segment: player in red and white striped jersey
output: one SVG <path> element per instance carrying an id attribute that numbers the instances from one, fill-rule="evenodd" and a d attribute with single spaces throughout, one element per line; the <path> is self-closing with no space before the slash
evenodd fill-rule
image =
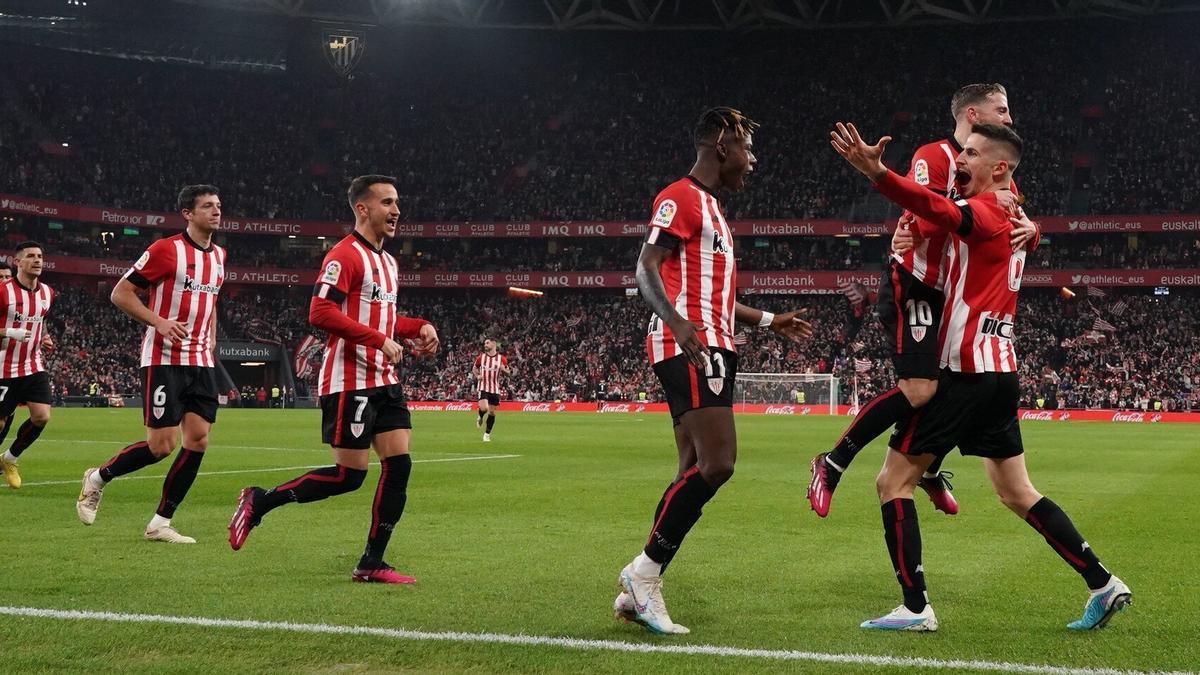
<path id="1" fill-rule="evenodd" d="M 758 125 L 737 110 L 721 107 L 704 111 L 693 133 L 696 161 L 688 175 L 666 187 L 655 199 L 647 237 L 638 260 L 636 275 L 641 294 L 654 314 L 650 320 L 646 348 L 655 373 L 663 385 L 673 419 L 678 457 L 678 475 L 665 491 L 655 512 L 654 524 L 644 550 L 619 574 L 623 590 L 613 605 L 618 615 L 658 633 L 685 633 L 689 630 L 671 621 L 661 597 L 661 575 L 700 516 L 701 509 L 731 476 L 737 452 L 732 407 L 737 365 L 734 337 L 734 321 L 765 327 L 794 341 L 811 335 L 811 327 L 794 312 L 776 315 L 740 304 L 736 299 L 736 267 L 732 237 L 717 196 L 717 190 L 739 191 L 757 161 L 752 151 L 752 134 Z"/>
<path id="2" fill-rule="evenodd" d="M 478 393 L 477 428 L 483 425 L 485 415 L 487 416 L 486 427 L 482 438 L 483 442 L 490 442 L 490 435 L 494 427 L 496 412 L 500 404 L 502 391 L 500 383 L 500 375 L 510 375 L 511 371 L 506 357 L 498 353 L 498 346 L 494 339 L 486 338 L 483 345 L 484 350 L 475 360 L 471 373 L 478 384 Z"/>
<path id="3" fill-rule="evenodd" d="M 1083 618 L 1067 625 L 1074 630 L 1101 627 L 1131 600 L 1130 588 L 1105 568 L 1063 510 L 1033 487 L 1025 465 L 1018 416 L 1019 387 L 1016 356 L 1012 346 L 1016 308 L 1026 256 L 1025 240 L 1009 238 L 1016 224 L 1034 241 L 1038 230 L 1024 215 L 1017 219 L 997 198 L 997 193 L 1008 190 L 1024 144 L 1014 131 L 1002 125 L 975 125 L 956 161 L 956 182 L 963 198 L 952 200 L 887 170 L 880 160 L 888 137 L 869 147 L 853 127 L 840 124 L 831 137 L 834 149 L 875 184 L 880 193 L 922 218 L 921 229 L 934 228 L 949 234 L 946 311 L 941 327 L 942 371 L 937 393 L 930 403 L 893 435 L 884 467 L 877 480 L 886 540 L 895 573 L 902 586 L 904 604 L 883 617 L 862 623 L 863 628 L 889 630 L 936 630 L 939 625 L 927 598 L 917 516 L 912 500 L 913 489 L 935 457 L 942 457 L 958 445 L 962 454 L 980 456 L 1000 501 L 1034 528 L 1066 563 L 1083 578 L 1090 591 Z"/>
<path id="4" fill-rule="evenodd" d="M 148 439 L 128 446 L 99 468 L 86 470 L 76 510 L 83 524 L 93 524 L 106 483 L 157 462 L 174 452 L 182 436 L 182 448 L 166 476 L 160 502 L 144 534 L 147 540 L 194 544 L 195 539 L 179 534 L 171 525 L 171 519 L 193 483 L 208 446 L 209 433 L 218 411 L 218 389 L 213 351 L 216 343 L 216 301 L 225 278 L 226 251 L 212 241 L 221 224 L 221 205 L 217 187 L 202 184 L 183 187 L 176 204 L 187 224 L 185 231 L 153 242 L 110 293 L 113 304 L 146 327 L 141 350 L 144 422 Z M 145 305 L 137 294 L 139 290 L 149 293 Z"/>
<path id="5" fill-rule="evenodd" d="M 40 244 L 31 241 L 18 244 L 12 257 L 17 267 L 16 275 L 0 282 L 0 327 L 4 331 L 0 341 L 0 419 L 5 420 L 5 433 L 18 406 L 26 403 L 30 416 L 19 429 L 11 447 L 0 455 L 0 471 L 11 488 L 16 489 L 22 485 L 17 463 L 22 454 L 38 437 L 50 419 L 51 401 L 51 386 L 41 354 L 43 349 L 53 349 L 53 340 L 45 333 L 45 322 L 55 295 L 55 291 L 39 280 L 43 270 L 43 250 Z"/>
<path id="6" fill-rule="evenodd" d="M 414 583 L 414 579 L 397 573 L 383 558 L 393 529 L 403 513 L 411 467 L 411 420 L 397 370 L 402 351 L 395 338 L 409 339 L 416 355 L 433 355 L 440 344 L 433 325 L 422 319 L 397 316 L 398 270 L 395 258 L 384 250 L 384 241 L 394 237 L 399 216 L 398 197 L 394 177 L 371 175 L 355 178 L 348 190 L 348 201 L 355 215 L 355 229 L 328 252 L 315 284 L 309 312 L 310 324 L 329 333 L 319 380 L 323 442 L 330 444 L 335 465 L 309 472 L 266 491 L 255 486 L 243 489 L 229 527 L 231 548 L 239 550 L 252 530 L 270 510 L 292 502 L 311 502 L 359 489 L 366 476 L 371 446 L 380 459 L 381 473 L 372 507 L 372 520 L 365 550 L 351 577 L 358 582 Z"/>
<path id="7" fill-rule="evenodd" d="M 936 390 L 939 367 L 937 344 L 937 330 L 943 305 L 944 259 L 949 235 L 930 229 L 929 236 L 902 253 L 893 251 L 877 292 L 876 312 L 890 340 L 897 386 L 866 403 L 831 451 L 817 455 L 810 464 L 811 478 L 808 494 L 811 508 L 822 518 L 828 514 L 833 493 L 843 472 L 850 466 L 859 451 L 889 428 L 904 421 L 930 400 Z M 974 124 L 1012 125 L 1006 89 L 1000 84 L 970 84 L 957 90 L 950 105 L 956 128 L 950 137 L 921 146 L 912 156 L 908 178 L 941 196 L 955 195 L 955 161 Z M 920 484 L 937 508 L 953 516 L 959 508 L 950 491 L 949 474 L 942 475 L 938 458 Z M 908 231 L 915 218 L 907 212 L 898 223 L 897 236 Z M 1007 205 L 1016 201 L 1012 195 L 999 193 Z"/>

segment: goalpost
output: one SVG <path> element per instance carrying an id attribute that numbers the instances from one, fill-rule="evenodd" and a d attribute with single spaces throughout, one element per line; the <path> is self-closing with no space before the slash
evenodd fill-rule
<path id="1" fill-rule="evenodd" d="M 839 379 L 828 373 L 738 373 L 736 379 L 738 387 L 737 398 L 740 403 L 778 405 L 805 405 L 817 408 L 826 407 L 829 415 L 836 415 L 839 399 Z"/>

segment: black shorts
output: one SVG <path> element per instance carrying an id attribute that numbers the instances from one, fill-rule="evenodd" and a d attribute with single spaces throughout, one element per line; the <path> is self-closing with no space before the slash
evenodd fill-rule
<path id="1" fill-rule="evenodd" d="M 677 425 L 681 415 L 691 410 L 707 407 L 732 407 L 734 398 L 734 385 L 737 369 L 737 354 L 732 351 L 716 348 L 710 350 L 710 368 L 703 372 L 696 369 L 682 353 L 653 365 L 653 370 L 662 384 L 672 417 Z"/>
<path id="2" fill-rule="evenodd" d="M 478 392 L 478 400 L 486 400 L 488 403 L 490 408 L 495 408 L 500 405 L 501 397 L 499 393 L 484 392 L 482 390 Z"/>
<path id="3" fill-rule="evenodd" d="M 944 457 L 957 445 L 962 454 L 999 459 L 1023 454 L 1023 444 L 1018 421 L 1019 384 L 1017 373 L 957 373 L 945 368 L 940 375 L 936 396 L 925 406 L 916 412 L 905 427 L 896 431 L 891 438 L 890 447 L 906 454 L 933 454 Z"/>
<path id="4" fill-rule="evenodd" d="M 22 404 L 32 403 L 51 404 L 51 394 L 50 381 L 47 373 L 43 371 L 26 376 L 4 379 L 0 379 L 0 421 L 13 414 L 18 406 Z"/>
<path id="5" fill-rule="evenodd" d="M 322 412 L 322 442 L 338 448 L 355 449 L 369 449 L 376 434 L 399 429 L 411 429 L 411 415 L 401 386 L 397 384 L 361 390 L 347 391 L 320 397 Z"/>
<path id="6" fill-rule="evenodd" d="M 156 365 L 142 368 L 144 385 L 143 396 L 144 424 L 150 428 L 166 428 L 179 426 L 185 413 L 194 413 L 210 423 L 215 423 L 219 403 L 215 367 Z"/>
<path id="7" fill-rule="evenodd" d="M 938 351 L 938 337 L 945 295 L 920 281 L 894 259 L 890 259 L 881 279 L 876 306 L 876 312 L 890 343 L 894 368 L 898 379 L 918 378 L 935 380 L 939 378 L 940 358 Z"/>

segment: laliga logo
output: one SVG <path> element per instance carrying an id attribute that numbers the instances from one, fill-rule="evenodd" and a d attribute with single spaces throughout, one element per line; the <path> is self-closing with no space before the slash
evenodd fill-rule
<path id="1" fill-rule="evenodd" d="M 1163 416 L 1160 414 L 1156 414 L 1151 417 L 1149 421 L 1152 423 L 1156 423 L 1161 421 Z"/>
<path id="2" fill-rule="evenodd" d="M 1063 412 L 1059 419 L 1063 421 L 1069 420 L 1071 416 L 1070 412 Z"/>

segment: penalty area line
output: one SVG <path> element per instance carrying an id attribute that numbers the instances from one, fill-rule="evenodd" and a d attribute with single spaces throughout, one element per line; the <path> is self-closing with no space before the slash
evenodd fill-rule
<path id="1" fill-rule="evenodd" d="M 278 467 L 268 467 L 249 469 L 200 472 L 196 476 L 206 476 L 263 473 L 311 469 L 329 466 L 329 463 L 321 464 Z M 472 456 L 429 459 L 415 459 L 412 463 L 440 463 L 491 460 L 517 458 L 521 456 L 516 454 L 504 454 L 500 455 Z M 57 485 L 79 484 L 82 479 L 46 481 L 24 483 L 22 487 L 50 486 Z M 136 480 L 162 480 L 166 474 L 152 474 L 150 475 L 141 475 L 125 476 L 120 478 L 121 482 Z M 369 466 L 378 466 L 378 462 L 372 462 Z"/>
<path id="2" fill-rule="evenodd" d="M 775 650 L 692 644 L 673 645 L 515 634 L 445 631 L 433 632 L 380 627 L 246 620 L 79 610 L 64 610 L 26 607 L 0 606 L 0 615 L 58 620 L 175 625 L 256 631 L 279 631 L 309 634 L 362 635 L 399 640 L 490 644 L 633 653 L 729 657 L 782 661 L 931 669 L 973 670 L 1044 675 L 1132 675 L 1143 671 L 1083 668 L 977 660 L 942 659 L 846 653 L 827 653 L 791 650 Z"/>

